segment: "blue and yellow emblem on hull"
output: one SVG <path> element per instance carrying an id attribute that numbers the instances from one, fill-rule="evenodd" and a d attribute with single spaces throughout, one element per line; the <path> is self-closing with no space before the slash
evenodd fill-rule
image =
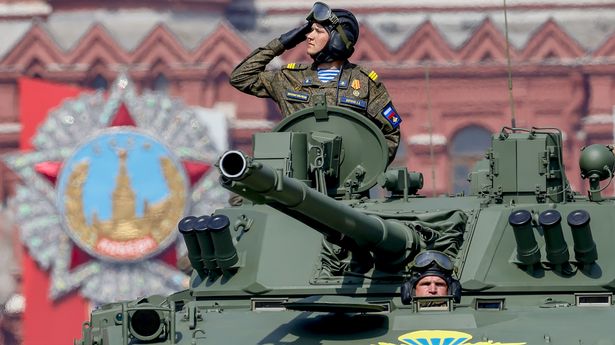
<path id="1" fill-rule="evenodd" d="M 473 337 L 469 334 L 461 331 L 441 330 L 421 330 L 403 334 L 397 339 L 402 342 L 402 345 L 481 345 L 525 345 L 525 342 L 505 343 L 490 340 L 477 342 L 469 342 Z M 396 343 L 383 342 L 379 342 L 371 345 L 401 345 Z"/>

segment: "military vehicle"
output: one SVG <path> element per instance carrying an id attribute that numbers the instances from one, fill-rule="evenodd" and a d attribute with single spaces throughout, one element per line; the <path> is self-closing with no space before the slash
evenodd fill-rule
<path id="1" fill-rule="evenodd" d="M 615 216 L 613 200 L 602 196 L 615 168 L 612 146 L 592 145 L 582 151 L 578 172 L 588 181 L 589 195 L 574 194 L 565 175 L 561 132 L 547 128 L 506 128 L 492 136 L 492 146 L 470 174 L 471 192 L 467 195 L 428 197 L 421 195 L 422 174 L 404 169 L 387 169 L 387 145 L 381 131 L 368 119 L 350 110 L 321 103 L 284 119 L 271 132 L 254 135 L 253 157 L 238 151 L 228 151 L 219 159 L 220 183 L 243 199 L 243 204 L 217 210 L 213 215 L 190 215 L 177 224 L 186 244 L 193 269 L 189 289 L 169 296 L 151 296 L 132 301 L 107 304 L 93 311 L 77 344 L 396 344 L 429 345 L 492 344 L 615 344 L 615 307 L 611 301 L 615 287 Z M 415 255 L 425 249 L 435 249 L 452 256 L 463 293 L 458 303 L 453 296 L 401 299 L 402 287 L 409 276 Z M 379 184 L 380 188 L 380 197 L 370 197 L 370 190 Z"/>

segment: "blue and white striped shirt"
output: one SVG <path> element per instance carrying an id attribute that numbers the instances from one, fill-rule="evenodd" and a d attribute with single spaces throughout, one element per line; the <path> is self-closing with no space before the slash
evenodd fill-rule
<path id="1" fill-rule="evenodd" d="M 319 80 L 324 83 L 328 82 L 338 77 L 340 73 L 340 69 L 335 69 L 331 68 L 333 69 L 319 69 L 317 72 Z"/>

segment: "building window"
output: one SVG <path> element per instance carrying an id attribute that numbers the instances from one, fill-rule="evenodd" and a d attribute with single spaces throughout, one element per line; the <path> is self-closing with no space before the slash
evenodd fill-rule
<path id="1" fill-rule="evenodd" d="M 451 184 L 453 193 L 463 193 L 468 196 L 470 190 L 470 186 L 468 180 L 468 175 L 472 170 L 476 162 L 484 158 L 484 154 L 491 144 L 491 132 L 479 126 L 470 126 L 462 129 L 454 136 L 449 147 L 449 154 L 451 158 L 452 165 L 451 174 Z"/>
<path id="2" fill-rule="evenodd" d="M 99 90 L 106 90 L 108 87 L 108 82 L 102 75 L 98 74 L 96 76 L 91 82 L 89 86 L 94 89 Z"/>
<path id="3" fill-rule="evenodd" d="M 156 91 L 167 92 L 169 87 L 169 81 L 165 76 L 164 74 L 160 74 L 154 79 L 152 87 Z"/>

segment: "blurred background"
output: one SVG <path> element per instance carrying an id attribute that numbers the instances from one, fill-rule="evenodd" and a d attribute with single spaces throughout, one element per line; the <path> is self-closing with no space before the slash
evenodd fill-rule
<path id="1" fill-rule="evenodd" d="M 424 173 L 423 195 L 459 194 L 469 191 L 467 177 L 475 162 L 483 157 L 492 135 L 504 126 L 560 128 L 564 135 L 564 153 L 567 175 L 575 191 L 585 194 L 589 185 L 579 176 L 578 161 L 580 149 L 592 143 L 613 143 L 615 110 L 615 2 L 606 0 L 508 0 L 506 17 L 502 1 L 490 0 L 331 0 L 329 6 L 353 10 L 362 26 L 359 41 L 351 61 L 372 68 L 384 82 L 403 121 L 401 127 L 402 141 L 394 164 Z M 63 97 L 70 99 L 83 93 L 108 95 L 121 73 L 125 73 L 139 95 L 148 92 L 178 100 L 200 114 L 219 146 L 250 151 L 252 133 L 269 129 L 282 118 L 274 102 L 242 94 L 227 84 L 231 70 L 253 50 L 303 22 L 314 1 L 303 0 L 107 0 L 0 0 L 0 152 L 13 156 L 38 150 L 31 142 L 50 110 L 62 107 Z M 33 182 L 4 162 L 0 170 L 0 344 L 37 344 L 41 333 L 48 344 L 64 344 L 79 336 L 80 322 L 44 331 L 33 316 L 45 302 L 48 319 L 64 314 L 84 322 L 93 303 L 79 291 L 79 282 L 70 284 L 77 290 L 57 298 L 44 283 L 56 266 L 44 263 L 30 251 L 32 239 L 15 216 L 15 195 L 19 188 Z M 274 60 L 272 67 L 292 62 L 309 62 L 303 44 Z M 34 108 L 59 88 L 63 88 L 46 108 Z"/>

